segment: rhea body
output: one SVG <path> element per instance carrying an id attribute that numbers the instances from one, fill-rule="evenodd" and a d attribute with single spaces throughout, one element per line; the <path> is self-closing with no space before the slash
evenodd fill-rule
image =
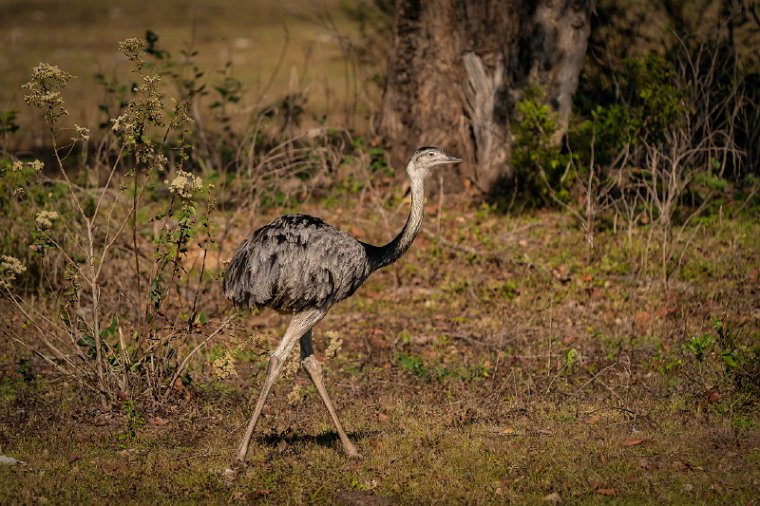
<path id="1" fill-rule="evenodd" d="M 285 215 L 254 231 L 243 241 L 234 254 L 224 279 L 225 296 L 238 306 L 269 307 L 294 316 L 282 340 L 271 354 L 266 378 L 237 455 L 238 460 L 244 461 L 253 432 L 270 390 L 295 344 L 299 340 L 301 364 L 314 384 L 331 417 L 345 451 L 350 457 L 359 457 L 358 451 L 345 432 L 323 382 L 321 366 L 314 355 L 312 345 L 312 329 L 325 315 L 332 305 L 352 295 L 374 271 L 394 262 L 405 253 L 418 233 L 423 219 L 424 197 L 424 181 L 433 167 L 462 161 L 434 147 L 423 147 L 414 152 L 407 166 L 407 171 L 411 184 L 411 207 L 408 219 L 400 233 L 385 246 L 374 246 L 360 241 L 317 218 L 306 215 Z"/>

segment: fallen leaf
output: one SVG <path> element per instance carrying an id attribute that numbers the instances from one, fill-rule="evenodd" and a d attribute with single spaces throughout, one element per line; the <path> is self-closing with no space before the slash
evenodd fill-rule
<path id="1" fill-rule="evenodd" d="M 623 446 L 636 446 L 641 444 L 645 441 L 644 440 L 640 438 L 629 438 L 622 442 Z"/>
<path id="2" fill-rule="evenodd" d="M 149 419 L 150 423 L 156 426 L 163 426 L 167 424 L 168 422 L 169 421 L 160 417 L 154 417 Z"/>
<path id="3" fill-rule="evenodd" d="M 598 423 L 603 419 L 601 415 L 593 415 L 587 422 L 588 424 L 593 425 L 597 424 Z"/>
<path id="4" fill-rule="evenodd" d="M 673 305 L 664 305 L 666 306 L 661 306 L 655 313 L 658 318 L 663 318 L 675 313 L 676 313 L 677 308 Z"/>
<path id="5" fill-rule="evenodd" d="M 543 497 L 542 501 L 554 504 L 561 504 L 562 502 L 561 496 L 556 492 L 553 492 Z"/>
<path id="6" fill-rule="evenodd" d="M 607 496 L 612 496 L 616 495 L 616 490 L 613 488 L 600 488 L 595 491 L 595 493 L 600 495 Z"/>
<path id="7" fill-rule="evenodd" d="M 637 325 L 642 326 L 647 326 L 651 324 L 653 319 L 651 313 L 642 310 L 635 313 L 634 317 L 634 321 Z"/>
<path id="8" fill-rule="evenodd" d="M 707 398 L 707 403 L 714 403 L 718 401 L 722 398 L 722 394 L 720 392 L 714 391 L 709 394 Z"/>

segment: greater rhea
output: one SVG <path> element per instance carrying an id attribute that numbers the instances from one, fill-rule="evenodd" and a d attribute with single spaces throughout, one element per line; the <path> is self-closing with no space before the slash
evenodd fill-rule
<path id="1" fill-rule="evenodd" d="M 414 152 L 406 168 L 411 184 L 411 210 L 403 229 L 392 241 L 381 247 L 362 242 L 315 217 L 304 215 L 285 215 L 254 231 L 242 242 L 234 254 L 224 279 L 225 296 L 238 306 L 261 307 L 268 306 L 280 312 L 293 315 L 284 336 L 271 355 L 265 381 L 237 454 L 238 460 L 244 461 L 256 425 L 268 395 L 294 345 L 300 340 L 300 356 L 302 366 L 314 384 L 332 419 L 345 452 L 351 457 L 358 457 L 359 453 L 346 434 L 324 385 L 321 365 L 313 354 L 312 329 L 326 314 L 331 306 L 351 296 L 373 272 L 394 262 L 405 253 L 420 230 L 424 206 L 424 181 L 433 167 L 462 161 L 435 147 L 423 147 Z"/>

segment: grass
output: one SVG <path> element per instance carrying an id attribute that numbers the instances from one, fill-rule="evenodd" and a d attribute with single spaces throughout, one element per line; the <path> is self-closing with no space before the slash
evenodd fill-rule
<path id="1" fill-rule="evenodd" d="M 234 466 L 232 458 L 264 374 L 264 364 L 258 354 L 238 353 L 237 375 L 225 380 L 210 378 L 201 362 L 191 372 L 196 382 L 162 410 L 147 406 L 101 414 L 69 384 L 49 381 L 32 358 L 25 382 L 14 370 L 24 353 L 19 350 L 5 358 L 0 423 L 1 452 L 26 461 L 26 466 L 0 467 L 0 503 L 104 503 L 117 499 L 132 503 L 359 503 L 376 499 L 399 503 L 490 504 L 508 502 L 534 504 L 555 493 L 566 503 L 659 504 L 752 504 L 760 484 L 760 435 L 756 393 L 737 388 L 713 349 L 701 370 L 685 342 L 710 330 L 709 316 L 725 314 L 727 323 L 741 332 L 741 349 L 748 354 L 759 329 L 749 276 L 759 257 L 756 220 L 738 217 L 697 232 L 686 265 L 697 262 L 710 268 L 686 269 L 666 289 L 645 274 L 623 275 L 610 259 L 623 254 L 615 236 L 601 233 L 599 258 L 586 264 L 584 247 L 567 216 L 552 211 L 509 217 L 475 209 L 453 199 L 443 207 L 441 240 L 424 232 L 401 262 L 374 275 L 356 295 L 335 308 L 314 332 L 318 352 L 323 353 L 328 329 L 344 337 L 344 352 L 326 363 L 326 378 L 347 428 L 365 458 L 359 461 L 346 460 L 316 392 L 305 387 L 303 400 L 291 405 L 285 401 L 293 383 L 309 385 L 302 372 L 276 385 L 244 466 Z M 392 213 L 386 226 L 372 206 L 349 195 L 329 211 L 344 229 L 362 229 L 371 243 L 386 240 L 404 217 Z M 274 343 L 288 320 L 270 312 L 246 317 L 247 325 Z M 301 210 L 326 217 L 318 200 L 303 204 Z M 248 224 L 243 220 L 232 235 L 243 236 Z M 719 268 L 726 257 L 734 259 L 733 269 Z M 484 232 L 492 239 L 486 243 L 473 241 Z M 429 209 L 428 228 L 439 210 Z"/>
<path id="2" fill-rule="evenodd" d="M 272 312 L 246 313 L 193 358 L 179 383 L 157 374 L 172 395 L 164 402 L 135 390 L 110 411 L 24 346 L 5 338 L 0 356 L 0 453 L 25 461 L 25 465 L 0 467 L 0 503 L 154 503 L 533 504 L 543 502 L 635 504 L 753 503 L 760 488 L 760 383 L 760 316 L 757 311 L 760 252 L 757 210 L 737 203 L 704 214 L 677 235 L 666 284 L 655 260 L 643 267 L 642 257 L 658 258 L 657 243 L 646 246 L 647 226 L 638 224 L 631 239 L 600 221 L 593 254 L 588 253 L 579 227 L 568 214 L 550 210 L 502 214 L 493 205 L 473 205 L 469 195 L 430 199 L 424 229 L 402 260 L 372 276 L 356 295 L 335 307 L 315 331 L 315 348 L 320 359 L 336 336 L 343 339 L 343 352 L 325 362 L 326 381 L 346 427 L 365 458 L 347 461 L 315 389 L 300 370 L 275 384 L 244 466 L 232 460 L 266 370 L 266 353 L 283 335 L 288 319 Z M 197 3 L 187 10 L 170 1 L 147 10 L 109 5 L 104 10 L 85 0 L 63 10 L 35 1 L 16 6 L 12 22 L 0 17 L 12 48 L 4 80 L 25 82 L 30 61 L 49 60 L 80 76 L 82 87 L 66 90 L 72 122 L 95 111 L 86 75 L 121 64 L 112 42 L 153 28 L 172 49 L 191 36 L 202 48 L 199 64 L 207 70 L 231 55 L 254 91 L 260 90 L 284 42 L 274 24 L 285 12 L 276 3 Z M 370 172 L 371 158 L 359 147 L 348 155 L 337 147 L 316 191 L 284 191 L 284 185 L 312 183 L 285 175 L 264 206 L 230 195 L 230 184 L 255 184 L 204 160 L 204 181 L 217 177 L 219 207 L 211 217 L 217 249 L 211 248 L 201 289 L 194 286 L 199 264 L 179 259 L 188 272 L 166 289 L 166 328 L 193 318 L 186 302 L 197 288 L 203 320 L 219 322 L 232 312 L 215 280 L 223 260 L 249 231 L 288 211 L 317 215 L 374 245 L 389 241 L 402 226 L 406 210 L 403 191 L 386 171 Z M 135 235 L 117 242 L 102 280 L 105 322 L 118 315 L 128 343 L 141 343 L 139 311 L 130 313 L 130 303 L 147 300 L 130 275 L 139 255 L 146 280 L 161 241 L 151 216 L 164 216 L 170 195 L 158 178 L 156 189 L 140 203 Z M 60 283 L 60 272 L 21 273 L 27 303 L 57 323 L 68 283 Z M 343 64 L 336 46 L 323 46 L 298 86 L 324 82 L 324 107 L 311 101 L 309 111 L 331 111 L 327 97 Z M 324 43 L 314 23 L 290 11 L 291 40 L 283 69 L 299 63 L 305 45 Z M 27 231 L 35 224 L 34 209 L 19 199 L 3 223 L 19 240 L 18 255 L 27 254 Z M 211 330 L 202 322 L 188 331 L 154 334 L 181 341 L 165 347 L 170 367 Z M 27 323 L 0 297 L 0 336 L 20 335 Z M 50 194 L 50 207 L 61 210 L 60 225 L 68 230 L 78 224 L 63 196 Z M 181 245 L 197 260 L 206 230 Z M 17 89 L 0 87 L 0 104 L 15 103 Z M 129 179 L 118 172 L 110 190 L 125 200 L 118 190 Z M 44 31 L 45 43 L 36 46 L 25 30 Z M 93 26 L 76 39 L 69 32 L 78 22 Z M 283 92 L 289 82 L 282 73 L 271 89 Z M 87 312 L 91 306 L 86 293 L 73 306 Z M 63 270 L 52 254 L 41 265 Z M 36 130 L 23 125 L 19 144 Z M 106 338 L 116 350 L 116 324 Z M 129 201 L 113 211 L 126 217 Z M 337 2 L 327 2 L 324 9 L 337 13 Z M 231 25 L 216 25 L 218 11 Z M 112 400 L 122 390 L 111 384 Z"/>
<path id="3" fill-rule="evenodd" d="M 26 110 L 20 85 L 27 81 L 31 67 L 40 62 L 53 62 L 64 70 L 79 77 L 67 88 L 66 99 L 71 122 L 94 129 L 103 118 L 92 104 L 105 94 L 93 78 L 97 72 L 126 84 L 132 78 L 125 70 L 125 57 L 118 51 L 115 42 L 130 37 L 143 37 L 147 28 L 158 34 L 160 47 L 170 49 L 175 58 L 180 58 L 180 48 L 198 50 L 196 61 L 205 72 L 201 79 L 210 88 L 223 80 L 219 72 L 227 61 L 232 62 L 234 75 L 246 86 L 243 102 L 235 113 L 240 122 L 256 108 L 282 98 L 285 92 L 305 91 L 309 98 L 309 122 L 327 115 L 331 125 L 347 124 L 341 97 L 349 96 L 346 80 L 347 65 L 327 18 L 331 17 L 335 29 L 348 36 L 356 34 L 356 26 L 345 17 L 338 1 L 311 2 L 237 1 L 221 3 L 205 0 L 189 4 L 173 0 L 153 3 L 82 0 L 66 3 L 32 0 L 28 2 L 13 2 L 0 8 L 0 46 L 4 50 L 0 62 L 0 111 L 11 109 Z M 24 122 L 22 147 L 40 146 L 41 125 Z M 364 125 L 364 118 L 347 119 L 351 125 Z"/>
<path id="4" fill-rule="evenodd" d="M 163 427 L 148 426 L 123 449 L 119 428 L 100 428 L 79 424 L 77 431 L 48 427 L 49 432 L 14 446 L 17 455 L 27 456 L 27 466 L 0 470 L 6 483 L 4 503 L 31 502 L 47 498 L 57 503 L 104 502 L 117 498 L 134 503 L 269 501 L 276 503 L 331 502 L 338 491 L 367 491 L 402 502 L 473 504 L 512 502 L 533 504 L 554 491 L 568 502 L 683 503 L 697 501 L 745 504 L 752 500 L 757 484 L 757 436 L 749 433 L 738 437 L 726 420 L 700 419 L 678 412 L 650 412 L 649 417 L 667 421 L 651 426 L 644 422 L 636 423 L 619 410 L 592 404 L 561 405 L 563 413 L 557 417 L 557 405 L 534 404 L 529 411 L 507 410 L 498 421 L 477 420 L 454 405 L 438 406 L 425 393 L 413 399 L 379 398 L 382 418 L 367 403 L 349 402 L 343 405 L 346 420 L 365 457 L 360 462 L 346 461 L 339 451 L 336 439 L 323 422 L 301 420 L 297 428 L 258 437 L 245 466 L 227 471 L 237 434 L 225 429 L 242 426 L 245 419 L 209 400 L 200 413 L 175 418 Z M 319 411 L 318 400 L 312 399 L 304 409 Z M 704 446 L 717 447 L 723 451 L 705 451 Z"/>

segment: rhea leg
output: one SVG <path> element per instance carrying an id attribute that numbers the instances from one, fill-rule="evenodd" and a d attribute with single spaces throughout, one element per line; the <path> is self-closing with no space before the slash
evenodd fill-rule
<path id="1" fill-rule="evenodd" d="M 257 401 L 253 414 L 250 419 L 243 439 L 238 449 L 237 458 L 242 463 L 245 459 L 251 438 L 267 397 L 287 358 L 298 339 L 306 333 L 310 333 L 312 327 L 321 320 L 325 313 L 325 310 L 314 310 L 295 314 L 282 340 L 277 347 L 271 354 L 265 381 Z"/>
<path id="2" fill-rule="evenodd" d="M 333 404 L 324 385 L 321 365 L 313 354 L 311 328 L 300 338 L 301 358 L 301 364 L 314 384 L 331 417 L 347 456 L 356 458 L 360 456 L 355 446 L 349 439 L 343 428 Z"/>

